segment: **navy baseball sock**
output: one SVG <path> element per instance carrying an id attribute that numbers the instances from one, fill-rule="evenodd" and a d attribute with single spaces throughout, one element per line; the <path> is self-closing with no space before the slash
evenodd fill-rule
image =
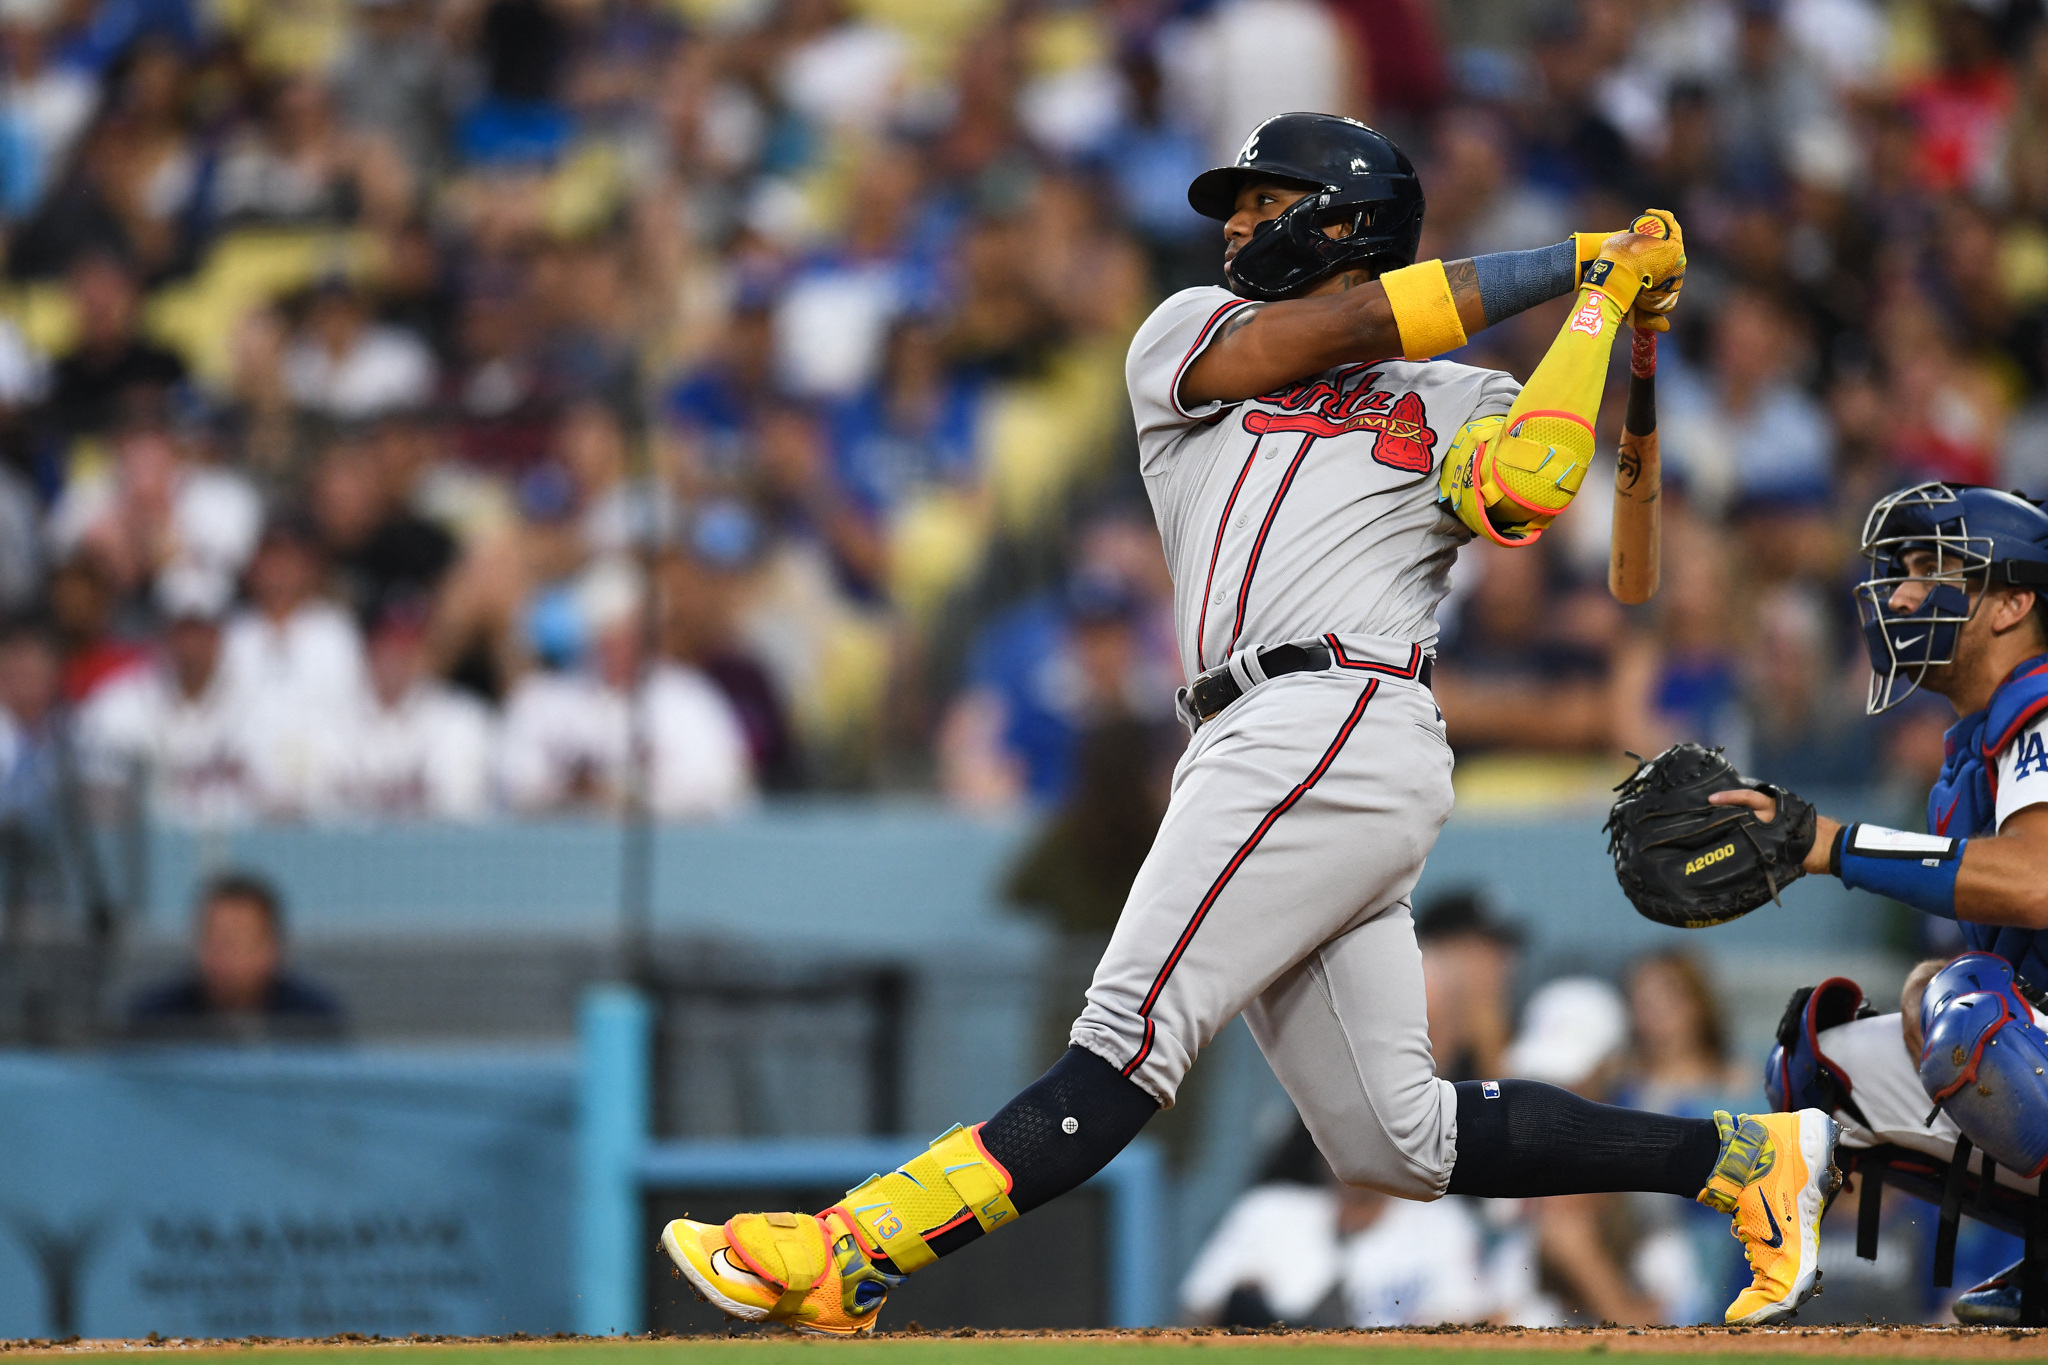
<path id="1" fill-rule="evenodd" d="M 1509 1198 L 1620 1191 L 1664 1192 L 1692 1199 L 1704 1188 L 1721 1151 L 1715 1120 L 1684 1118 L 1599 1104 L 1554 1086 L 1528 1080 L 1457 1083 L 1457 1158 L 1447 1192 L 1483 1197 Z"/>
<path id="2" fill-rule="evenodd" d="M 1012 1175 L 1011 1201 L 1020 1215 L 1065 1193 L 1096 1174 L 1130 1143 L 1159 1108 L 1152 1096 L 1095 1053 L 1072 1045 L 1047 1072 L 1021 1092 L 984 1124 L 979 1132 L 984 1149 Z M 948 1255 L 982 1235 L 980 1224 L 972 1218 L 931 1238 L 927 1244 L 940 1257 Z"/>

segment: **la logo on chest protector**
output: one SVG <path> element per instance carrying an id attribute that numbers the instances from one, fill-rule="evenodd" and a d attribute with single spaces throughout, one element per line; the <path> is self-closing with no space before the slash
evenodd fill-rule
<path id="1" fill-rule="evenodd" d="M 1404 472 L 1426 473 L 1434 467 L 1431 453 L 1438 435 L 1427 426 L 1425 404 L 1414 390 L 1398 396 L 1372 387 L 1382 372 L 1370 372 L 1346 389 L 1319 378 L 1260 399 L 1283 410 L 1276 412 L 1257 406 L 1243 414 L 1243 428 L 1256 435 L 1283 432 L 1300 432 L 1319 439 L 1360 431 L 1377 432 L 1371 453 L 1375 461 Z"/>

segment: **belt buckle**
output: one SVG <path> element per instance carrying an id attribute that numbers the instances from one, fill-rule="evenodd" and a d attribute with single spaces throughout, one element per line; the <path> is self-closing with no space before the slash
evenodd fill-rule
<path id="1" fill-rule="evenodd" d="M 1209 710 L 1204 710 L 1200 697 L 1205 685 L 1213 682 L 1220 676 L 1228 676 L 1227 665 L 1210 669 L 1199 675 L 1189 684 L 1178 690 L 1176 694 L 1177 708 L 1185 710 L 1182 718 L 1189 726 L 1191 732 L 1219 715 L 1227 706 L 1227 702 Z"/>

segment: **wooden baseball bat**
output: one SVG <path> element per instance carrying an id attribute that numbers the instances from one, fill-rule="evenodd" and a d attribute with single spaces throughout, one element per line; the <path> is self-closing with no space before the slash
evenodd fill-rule
<path id="1" fill-rule="evenodd" d="M 1636 331 L 1631 354 L 1631 377 L 1624 427 L 1618 448 L 1609 572 L 1610 592 L 1623 604 L 1645 603 L 1658 591 L 1660 572 L 1660 507 L 1661 474 L 1655 405 L 1656 331 Z"/>

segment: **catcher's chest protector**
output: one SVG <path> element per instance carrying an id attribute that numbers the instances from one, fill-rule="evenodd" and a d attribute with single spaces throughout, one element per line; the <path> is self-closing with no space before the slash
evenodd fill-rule
<path id="1" fill-rule="evenodd" d="M 1940 776 L 1930 791 L 1927 812 L 1927 831 L 1950 838 L 1995 834 L 1995 764 L 2000 753 L 2032 722 L 2048 712 L 2048 655 L 2023 665 L 1994 692 L 1987 708 L 1957 721 L 1945 735 L 1946 759 Z M 2019 976 L 2035 987 L 2048 988 L 2048 935 L 2036 930 L 1966 923 L 1958 924 L 1971 949 L 1995 953 L 2011 963 Z"/>

